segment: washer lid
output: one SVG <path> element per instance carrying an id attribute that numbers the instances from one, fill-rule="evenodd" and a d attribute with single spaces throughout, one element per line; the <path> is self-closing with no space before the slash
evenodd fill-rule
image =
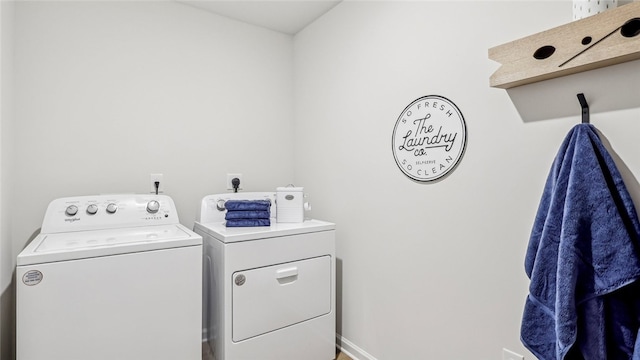
<path id="1" fill-rule="evenodd" d="M 116 229 L 72 232 L 68 233 L 40 234 L 18 255 L 17 265 L 24 265 L 80 259 L 154 250 L 198 245 L 202 245 L 202 238 L 180 224 L 176 225 L 165 225 Z"/>

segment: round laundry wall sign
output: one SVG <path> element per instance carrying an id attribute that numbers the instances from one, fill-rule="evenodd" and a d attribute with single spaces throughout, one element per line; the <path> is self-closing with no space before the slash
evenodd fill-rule
<path id="1" fill-rule="evenodd" d="M 463 115 L 455 104 L 445 97 L 434 95 L 428 95 L 414 101 L 404 109 L 397 120 L 393 131 L 392 144 L 394 158 L 398 166 L 405 175 L 418 182 L 431 182 L 442 178 L 454 170 L 463 156 L 466 146 L 466 125 Z"/>

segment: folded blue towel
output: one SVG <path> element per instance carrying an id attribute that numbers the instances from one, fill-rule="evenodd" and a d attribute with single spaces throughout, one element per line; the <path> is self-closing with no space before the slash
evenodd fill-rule
<path id="1" fill-rule="evenodd" d="M 270 219 L 232 219 L 226 221 L 226 227 L 251 227 L 266 226 L 270 226 Z"/>
<path id="2" fill-rule="evenodd" d="M 270 211 L 228 211 L 225 215 L 225 220 L 238 219 L 270 219 Z"/>
<path id="3" fill-rule="evenodd" d="M 599 360 L 640 359 L 640 353 L 634 353 L 640 320 L 640 273 L 639 242 L 640 226 L 634 205 L 613 160 L 601 142 L 594 127 L 589 124 L 579 124 L 570 131 L 556 156 L 546 183 L 531 234 L 525 261 L 526 274 L 530 279 L 529 295 L 526 301 L 521 327 L 521 341 L 539 359 L 595 359 Z"/>
<path id="4" fill-rule="evenodd" d="M 225 202 L 225 208 L 229 211 L 266 211 L 270 210 L 271 204 L 270 200 L 229 200 Z"/>

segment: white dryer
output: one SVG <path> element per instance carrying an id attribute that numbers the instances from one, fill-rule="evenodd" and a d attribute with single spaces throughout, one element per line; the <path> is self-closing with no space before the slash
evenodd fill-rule
<path id="1" fill-rule="evenodd" d="M 335 224 L 317 220 L 307 220 L 301 223 L 276 223 L 275 193 L 228 193 L 207 196 L 203 198 L 193 230 L 203 236 L 204 256 L 204 287 L 203 320 L 205 336 L 216 360 L 330 360 L 335 358 Z M 232 198 L 245 200 L 268 199 L 272 201 L 271 212 L 271 226 L 265 227 L 226 228 L 224 224 L 224 203 Z"/>
<path id="2" fill-rule="evenodd" d="M 17 360 L 23 360 L 177 360 L 201 360 L 202 238 L 179 223 L 175 205 L 170 197 L 162 195 L 102 195 L 64 198 L 51 201 L 46 212 L 40 233 L 17 257 Z"/>

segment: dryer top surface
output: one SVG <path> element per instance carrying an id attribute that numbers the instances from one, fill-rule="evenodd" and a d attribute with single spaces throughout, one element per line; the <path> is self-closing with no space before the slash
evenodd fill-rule
<path id="1" fill-rule="evenodd" d="M 227 243 L 265 239 L 277 237 L 296 235 L 324 231 L 330 231 L 335 230 L 335 224 L 328 222 L 313 219 L 298 223 L 278 223 L 273 220 L 270 226 L 258 227 L 226 227 L 224 222 L 220 222 L 202 223 L 196 222 L 194 226 L 195 232 L 204 235 L 210 236 L 222 242 Z"/>

